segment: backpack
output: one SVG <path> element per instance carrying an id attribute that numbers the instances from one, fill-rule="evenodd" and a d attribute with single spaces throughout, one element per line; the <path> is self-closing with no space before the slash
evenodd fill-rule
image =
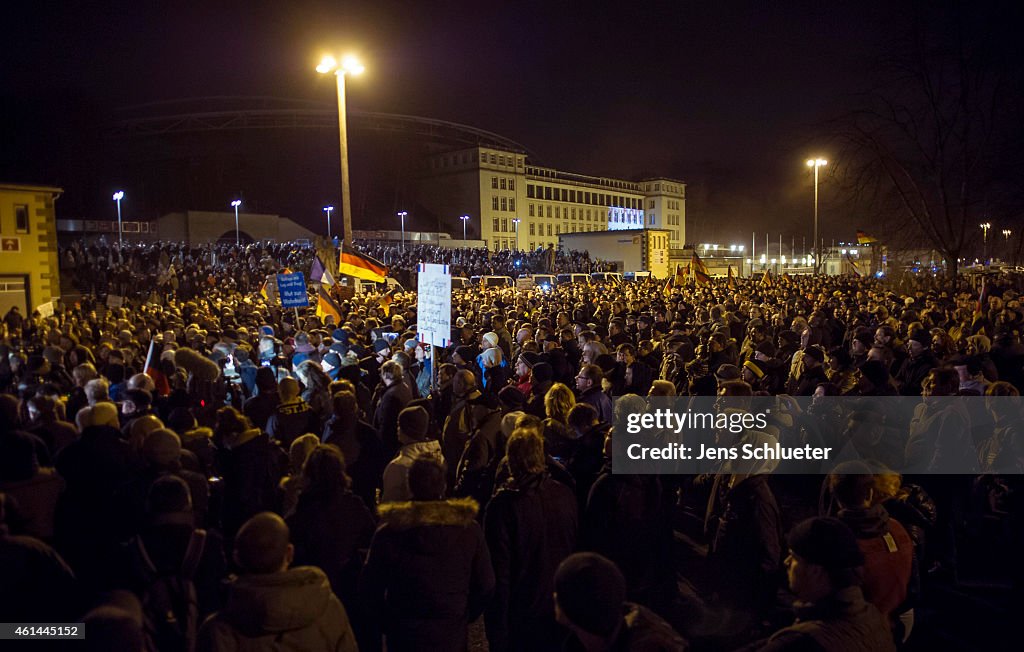
<path id="1" fill-rule="evenodd" d="M 505 453 L 504 438 L 501 429 L 502 413 L 498 410 L 489 411 L 478 424 L 471 409 L 471 433 L 457 468 L 456 483 L 453 493 L 456 496 L 475 498 L 481 507 L 480 514 L 492 494 L 497 469 Z"/>
<path id="2" fill-rule="evenodd" d="M 193 579 L 205 548 L 206 530 L 196 529 L 192 533 L 180 568 L 175 572 L 160 572 L 151 559 L 141 536 L 137 537 L 131 545 L 136 573 L 143 589 L 139 595 L 143 612 L 143 627 L 147 652 L 191 652 L 195 649 L 199 618 L 197 596 Z"/>

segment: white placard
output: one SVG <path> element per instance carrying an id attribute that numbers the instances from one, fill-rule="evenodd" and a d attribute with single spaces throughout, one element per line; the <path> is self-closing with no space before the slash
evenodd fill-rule
<path id="1" fill-rule="evenodd" d="M 53 302 L 51 301 L 39 305 L 36 309 L 44 319 L 53 316 L 54 310 Z"/>
<path id="2" fill-rule="evenodd" d="M 451 289 L 452 277 L 448 266 L 437 264 L 419 264 L 418 271 L 417 340 L 441 347 L 449 345 L 451 335 Z"/>

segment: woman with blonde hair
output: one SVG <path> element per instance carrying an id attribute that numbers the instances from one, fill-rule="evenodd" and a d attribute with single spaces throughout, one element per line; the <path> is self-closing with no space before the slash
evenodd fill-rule
<path id="1" fill-rule="evenodd" d="M 544 432 L 545 452 L 564 464 L 570 458 L 575 451 L 577 443 L 574 431 L 568 424 L 568 417 L 576 402 L 573 392 L 565 384 L 555 382 L 545 395 L 544 400 L 545 411 Z"/>

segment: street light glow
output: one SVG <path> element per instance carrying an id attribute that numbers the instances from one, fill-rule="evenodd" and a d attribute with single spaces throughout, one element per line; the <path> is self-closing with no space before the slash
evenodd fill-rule
<path id="1" fill-rule="evenodd" d="M 233 207 L 237 207 L 241 205 L 241 201 L 239 200 L 234 200 L 231 202 L 231 206 Z"/>
<path id="2" fill-rule="evenodd" d="M 322 74 L 332 73 L 358 75 L 364 72 L 365 68 L 354 55 L 346 55 L 339 64 L 335 57 L 329 55 L 325 55 L 317 66 L 316 71 Z"/>
<path id="3" fill-rule="evenodd" d="M 118 191 L 113 194 L 112 199 L 115 201 L 120 201 L 124 196 L 124 192 L 122 191 Z"/>
<path id="4" fill-rule="evenodd" d="M 332 206 L 327 206 L 322 209 L 326 212 L 329 212 L 334 210 L 334 207 Z"/>
<path id="5" fill-rule="evenodd" d="M 337 61 L 333 56 L 325 55 L 322 59 L 320 63 L 316 68 L 316 72 L 323 74 L 329 73 L 333 71 L 337 68 Z"/>
<path id="6" fill-rule="evenodd" d="M 827 160 L 819 158 L 814 159 L 808 159 L 805 164 L 809 167 L 819 167 L 827 165 Z"/>
<path id="7" fill-rule="evenodd" d="M 348 55 L 343 58 L 341 67 L 346 73 L 356 75 L 363 73 L 365 69 L 363 65 L 358 60 L 354 55 Z"/>

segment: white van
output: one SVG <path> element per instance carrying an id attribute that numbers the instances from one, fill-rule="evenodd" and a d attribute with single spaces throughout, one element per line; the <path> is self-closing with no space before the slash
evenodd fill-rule
<path id="1" fill-rule="evenodd" d="M 472 276 L 470 279 L 470 283 L 475 286 L 488 287 L 501 287 L 514 286 L 515 284 L 514 280 L 508 276 L 486 275 L 484 276 Z"/>
<path id="2" fill-rule="evenodd" d="M 590 284 L 591 278 L 589 275 L 582 273 L 569 273 L 565 274 L 560 274 L 556 275 L 556 280 L 558 285 L 577 284 Z"/>
<path id="3" fill-rule="evenodd" d="M 616 272 L 595 272 L 590 275 L 594 282 L 602 282 L 621 283 L 623 280 L 623 274 Z"/>
<path id="4" fill-rule="evenodd" d="M 355 290 L 357 294 L 372 293 L 377 293 L 382 294 L 393 291 L 396 292 L 405 292 L 404 287 L 395 279 L 390 277 L 386 277 L 384 282 L 378 283 L 361 279 L 353 279 L 355 282 Z M 343 280 L 342 284 L 345 284 Z"/>

